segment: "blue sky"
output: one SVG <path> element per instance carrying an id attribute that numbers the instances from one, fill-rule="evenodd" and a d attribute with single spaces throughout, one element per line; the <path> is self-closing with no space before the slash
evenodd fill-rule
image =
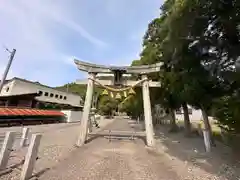
<path id="1" fill-rule="evenodd" d="M 73 62 L 73 57 L 92 63 L 110 65 L 129 65 L 133 59 L 138 59 L 142 46 L 142 38 L 147 28 L 148 23 L 159 14 L 159 8 L 162 3 L 162 0 L 63 0 L 0 0 L 0 71 L 2 74 L 6 65 L 8 57 L 8 53 L 3 49 L 4 45 L 10 49 L 14 48 L 18 49 L 10 72 L 8 78 L 16 76 L 34 81 L 38 81 L 44 84 L 52 86 L 60 85 L 86 77 L 86 73 L 79 72 Z"/>

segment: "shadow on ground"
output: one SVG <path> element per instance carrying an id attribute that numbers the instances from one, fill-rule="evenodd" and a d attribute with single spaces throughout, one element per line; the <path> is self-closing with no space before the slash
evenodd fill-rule
<path id="1" fill-rule="evenodd" d="M 85 142 L 86 144 L 98 139 L 99 138 L 103 138 L 110 139 L 110 135 L 112 136 L 111 141 L 113 141 L 120 140 L 118 141 L 125 140 L 130 140 L 131 142 L 131 137 L 132 135 L 133 134 L 134 140 L 141 140 L 146 146 L 146 138 L 147 137 L 135 134 L 134 133 L 135 132 L 144 132 L 144 130 L 145 130 L 143 125 L 134 120 L 127 119 L 123 119 L 119 118 L 121 119 L 114 119 L 116 120 L 112 123 L 103 128 L 99 131 L 91 135 L 89 133 L 88 138 Z M 123 129 L 121 128 L 119 130 L 117 125 L 116 127 L 114 123 L 115 123 L 122 122 L 127 122 L 124 127 Z M 105 133 L 107 134 L 102 134 L 100 133 L 104 131 L 108 131 L 108 130 L 113 132 L 116 131 L 124 131 L 121 133 L 122 132 L 116 133 L 115 132 L 113 136 L 109 132 L 109 136 L 107 132 Z M 121 123 L 117 124 L 121 127 Z M 126 134 L 124 132 L 130 132 Z M 131 132 L 134 132 L 132 134 L 131 133 Z"/>
<path id="2" fill-rule="evenodd" d="M 239 158 L 233 153 L 229 147 L 227 147 L 220 143 L 217 143 L 217 146 L 213 148 L 211 153 L 206 153 L 205 151 L 203 139 L 200 137 L 191 137 L 189 138 L 185 137 L 182 131 L 175 133 L 169 133 L 168 130 L 169 129 L 167 125 L 162 125 L 156 128 L 155 133 L 155 137 L 160 146 L 164 146 L 164 152 L 175 158 L 179 159 L 184 162 L 190 163 L 202 169 L 207 172 L 232 180 L 237 180 L 240 176 L 240 167 Z"/>
<path id="3" fill-rule="evenodd" d="M 131 137 L 127 137 L 130 139 L 126 139 L 127 136 L 125 136 L 121 134 L 115 134 L 114 137 L 112 137 L 110 141 L 114 141 L 119 140 L 119 141 L 126 140 L 135 142 L 133 141 L 138 140 L 144 141 L 143 142 L 146 146 L 146 138 L 141 136 L 134 136 L 134 138 L 135 139 L 131 140 Z M 107 139 L 109 138 L 102 136 L 104 135 L 94 135 L 90 137 L 84 142 L 87 144 L 99 138 L 104 138 L 109 140 L 111 138 Z"/>
<path id="4" fill-rule="evenodd" d="M 34 177 L 38 178 L 45 173 L 50 170 L 52 169 L 50 168 L 47 168 L 43 169 L 33 175 L 32 177 Z"/>

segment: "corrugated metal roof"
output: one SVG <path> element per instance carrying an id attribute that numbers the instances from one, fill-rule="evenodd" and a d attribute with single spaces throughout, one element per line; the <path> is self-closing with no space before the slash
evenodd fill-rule
<path id="1" fill-rule="evenodd" d="M 39 96 L 39 93 L 19 93 L 21 94 L 17 94 L 5 95 L 0 95 L 0 99 L 3 98 L 17 97 L 31 96 L 36 97 L 34 96 Z"/>
<path id="2" fill-rule="evenodd" d="M 65 114 L 59 111 L 49 110 L 30 109 L 16 108 L 0 108 L 0 116 L 64 116 Z"/>

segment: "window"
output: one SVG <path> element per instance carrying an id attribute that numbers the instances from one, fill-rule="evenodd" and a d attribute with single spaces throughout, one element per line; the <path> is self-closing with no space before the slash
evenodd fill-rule
<path id="1" fill-rule="evenodd" d="M 57 93 L 55 96 L 55 98 L 58 98 L 59 97 Z"/>
<path id="2" fill-rule="evenodd" d="M 64 98 L 62 97 L 64 96 L 60 95 L 60 99 Z"/>
<path id="3" fill-rule="evenodd" d="M 67 98 L 65 95 L 63 99 L 66 100 Z"/>
<path id="4" fill-rule="evenodd" d="M 9 87 L 6 87 L 6 92 L 10 91 L 9 90 Z"/>
<path id="5" fill-rule="evenodd" d="M 41 96 L 42 95 L 42 91 L 38 91 L 38 95 Z"/>
<path id="6" fill-rule="evenodd" d="M 53 97 L 55 95 L 52 93 L 51 92 L 50 97 Z"/>
<path id="7" fill-rule="evenodd" d="M 46 91 L 44 95 L 47 96 L 50 94 L 47 92 Z"/>

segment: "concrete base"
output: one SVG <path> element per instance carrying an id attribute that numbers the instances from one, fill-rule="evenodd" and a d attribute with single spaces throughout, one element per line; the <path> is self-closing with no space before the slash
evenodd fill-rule
<path id="1" fill-rule="evenodd" d="M 40 142 L 42 135 L 40 134 L 34 134 L 32 137 L 27 153 L 25 157 L 25 160 L 22 169 L 21 176 L 20 180 L 27 180 L 31 178 L 32 176 L 33 171 L 35 163 L 37 159 L 38 150 L 40 143 Z"/>
<path id="2" fill-rule="evenodd" d="M 6 132 L 5 138 L 3 143 L 0 155 L 0 170 L 4 170 L 7 166 L 10 154 L 12 150 L 14 142 L 15 134 L 15 132 Z"/>
<path id="3" fill-rule="evenodd" d="M 20 142 L 20 147 L 24 147 L 27 146 L 27 142 L 29 133 L 29 129 L 30 128 L 24 127 L 22 131 L 22 136 Z"/>

